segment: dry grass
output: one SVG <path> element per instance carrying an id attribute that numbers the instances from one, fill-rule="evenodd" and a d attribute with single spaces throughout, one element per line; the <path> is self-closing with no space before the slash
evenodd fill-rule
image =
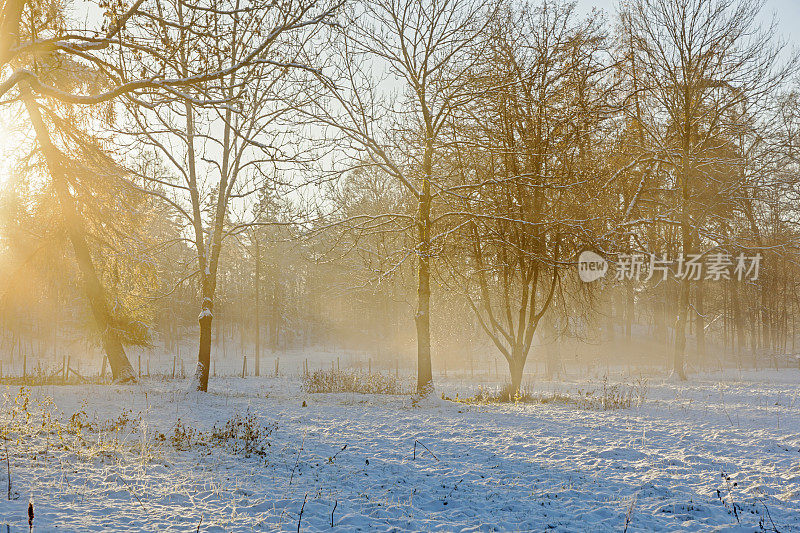
<path id="1" fill-rule="evenodd" d="M 458 394 L 453 398 L 442 395 L 443 399 L 460 403 L 471 404 L 493 404 L 504 403 L 527 404 L 551 404 L 567 406 L 589 410 L 611 410 L 624 409 L 643 404 L 647 396 L 648 386 L 646 378 L 639 378 L 633 385 L 617 384 L 610 384 L 606 376 L 598 386 L 589 388 L 579 388 L 574 394 L 558 392 L 542 393 L 537 393 L 522 387 L 514 394 L 510 394 L 510 384 L 498 390 L 489 390 L 482 387 L 477 395 L 460 398 Z"/>
<path id="2" fill-rule="evenodd" d="M 58 373 L 44 374 L 44 373 L 29 375 L 23 378 L 22 376 L 6 376 L 0 377 L 0 385 L 23 386 L 47 386 L 70 385 L 103 384 L 109 384 L 113 382 L 110 374 L 105 377 L 98 376 L 80 377 L 71 374 L 69 378 L 65 379 L 62 373 Z"/>
<path id="3" fill-rule="evenodd" d="M 260 424 L 256 416 L 248 411 L 244 414 L 236 413 L 229 419 L 216 424 L 208 431 L 201 431 L 184 425 L 179 418 L 170 432 L 163 433 L 150 430 L 141 413 L 135 413 L 129 409 L 123 409 L 118 417 L 104 420 L 88 415 L 85 403 L 69 417 L 60 412 L 49 397 L 33 399 L 28 388 L 22 387 L 15 396 L 5 394 L 0 413 L 0 441 L 14 448 L 18 454 L 43 446 L 47 449 L 59 449 L 86 460 L 102 456 L 140 464 L 162 460 L 168 450 L 186 450 L 198 447 L 221 450 L 246 457 L 265 455 L 270 443 L 270 437 L 277 425 L 273 423 Z"/>
<path id="4" fill-rule="evenodd" d="M 392 376 L 379 373 L 371 373 L 360 370 L 317 370 L 303 376 L 302 389 L 308 393 L 341 393 L 348 392 L 352 393 L 397 395 L 410 393 L 409 387 L 405 386 L 400 380 Z"/>

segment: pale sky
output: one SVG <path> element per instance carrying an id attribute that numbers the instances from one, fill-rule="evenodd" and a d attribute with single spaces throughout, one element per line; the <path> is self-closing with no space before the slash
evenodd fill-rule
<path id="1" fill-rule="evenodd" d="M 800 47 L 800 0 L 765 0 L 764 11 L 764 20 L 763 24 L 768 24 L 773 14 L 775 15 L 778 23 L 779 32 L 795 46 Z M 594 7 L 603 10 L 610 21 L 616 13 L 617 0 L 577 0 L 578 7 L 581 12 L 588 13 Z"/>

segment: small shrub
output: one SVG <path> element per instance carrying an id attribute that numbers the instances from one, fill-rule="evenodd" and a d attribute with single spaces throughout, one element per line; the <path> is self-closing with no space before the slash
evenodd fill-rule
<path id="1" fill-rule="evenodd" d="M 376 394 L 397 395 L 405 393 L 404 388 L 399 380 L 392 376 L 378 373 L 370 373 L 360 370 L 350 371 L 328 370 L 317 370 L 303 376 L 302 390 L 308 393 L 338 393 L 347 392 L 367 394 Z"/>
<path id="2" fill-rule="evenodd" d="M 108 431 L 121 431 L 134 422 L 138 422 L 141 423 L 141 413 L 134 416 L 132 411 L 129 409 L 123 409 L 119 417 L 107 420 L 102 426 L 101 429 Z"/>
<path id="3" fill-rule="evenodd" d="M 81 404 L 81 408 L 75 412 L 69 417 L 65 430 L 72 434 L 78 434 L 83 430 L 93 431 L 97 430 L 98 424 L 94 421 L 90 420 L 89 416 L 86 410 L 87 407 L 85 399 Z"/>
<path id="4" fill-rule="evenodd" d="M 195 429 L 184 425 L 180 419 L 178 419 L 175 426 L 173 434 L 170 437 L 170 442 L 175 449 L 180 450 L 189 450 L 192 446 L 198 442 L 197 433 Z"/>
<path id="5" fill-rule="evenodd" d="M 274 430 L 278 428 L 276 423 L 260 426 L 257 417 L 248 411 L 243 417 L 238 413 L 221 426 L 215 424 L 210 432 L 200 431 L 185 425 L 179 418 L 176 423 L 172 434 L 167 437 L 161 433 L 156 439 L 163 442 L 169 439 L 169 443 L 177 450 L 185 451 L 198 446 L 219 447 L 235 454 L 239 454 L 249 457 L 253 455 L 264 456 L 271 445 L 269 438 Z"/>
<path id="6" fill-rule="evenodd" d="M 268 438 L 277 427 L 277 422 L 264 426 L 259 425 L 256 417 L 248 411 L 243 417 L 237 413 L 234 417 L 230 419 L 221 427 L 214 426 L 210 436 L 211 444 L 220 444 L 226 447 L 230 452 L 243 454 L 246 458 L 252 455 L 264 456 L 271 445 Z"/>

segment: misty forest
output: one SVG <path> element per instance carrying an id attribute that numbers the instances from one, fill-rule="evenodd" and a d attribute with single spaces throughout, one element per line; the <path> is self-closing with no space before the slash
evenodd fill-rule
<path id="1" fill-rule="evenodd" d="M 766 0 L 618 0 L 608 9 L 561 0 L 0 0 L 0 525 L 10 531 L 800 531 L 800 72 L 800 49 L 778 30 L 781 14 Z"/>

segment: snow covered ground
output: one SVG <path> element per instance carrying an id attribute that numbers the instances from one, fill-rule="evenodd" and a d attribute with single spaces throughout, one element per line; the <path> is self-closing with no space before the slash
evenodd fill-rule
<path id="1" fill-rule="evenodd" d="M 418 404 L 409 397 L 301 393 L 298 377 L 213 379 L 209 395 L 187 394 L 187 381 L 145 381 L 137 386 L 31 387 L 27 407 L 17 387 L 0 386 L 6 398 L 0 413 L 0 432 L 24 421 L 22 433 L 13 430 L 7 442 L 14 500 L 7 501 L 6 464 L 0 471 L 0 522 L 9 532 L 27 531 L 26 505 L 32 496 L 35 510 L 34 531 L 228 531 L 292 530 L 313 531 L 623 531 L 628 521 L 628 531 L 800 531 L 800 370 L 728 376 L 710 375 L 680 384 L 652 377 L 644 406 L 612 411 L 592 411 L 557 405 L 467 405 L 431 398 Z M 536 390 L 569 392 L 599 386 L 596 381 L 533 384 Z M 437 384 L 437 393 L 466 395 L 473 386 L 454 381 Z"/>

